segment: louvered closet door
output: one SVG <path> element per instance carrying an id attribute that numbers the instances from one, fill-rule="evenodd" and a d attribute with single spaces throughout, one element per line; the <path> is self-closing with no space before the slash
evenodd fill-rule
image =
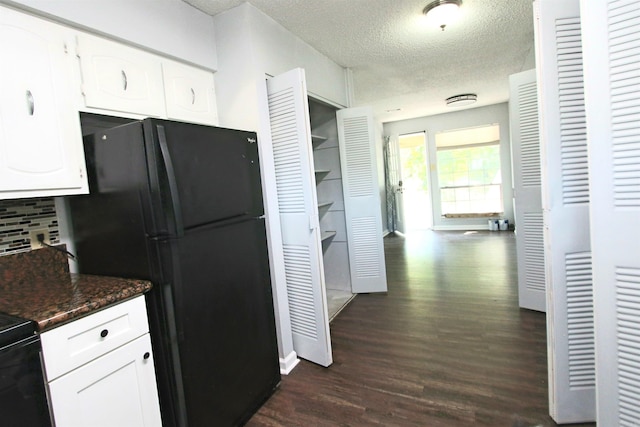
<path id="1" fill-rule="evenodd" d="M 595 420 L 595 359 L 592 270 L 589 226 L 589 186 L 583 79 L 581 28 L 578 0 L 539 0 L 535 2 L 537 21 L 535 28 L 538 73 L 541 133 L 542 185 L 546 276 L 550 415 L 559 423 L 583 422 Z"/>
<path id="2" fill-rule="evenodd" d="M 640 426 L 640 3 L 636 0 L 589 0 L 582 3 L 583 34 L 589 37 L 589 43 L 584 45 L 585 85 L 590 157 L 591 204 L 591 233 L 593 249 L 593 270 L 595 289 L 597 374 L 598 400 L 597 404 L 598 426 Z"/>
<path id="3" fill-rule="evenodd" d="M 318 213 L 306 87 L 304 70 L 296 69 L 267 80 L 269 113 L 282 237 L 286 281 L 294 349 L 300 357 L 324 366 L 330 366 L 332 359 Z"/>
<path id="4" fill-rule="evenodd" d="M 510 76 L 510 121 L 515 198 L 515 213 L 518 272 L 518 291 L 520 307 L 545 312 L 546 306 L 543 225 L 543 217 L 541 192 L 540 145 L 536 73 L 535 69 Z"/>
<path id="5" fill-rule="evenodd" d="M 383 142 L 376 140 L 372 109 L 366 107 L 339 110 L 337 114 L 338 130 L 344 195 L 352 289 L 354 293 L 387 292 L 386 270 L 382 234 L 381 206 L 379 193 L 375 144 Z"/>

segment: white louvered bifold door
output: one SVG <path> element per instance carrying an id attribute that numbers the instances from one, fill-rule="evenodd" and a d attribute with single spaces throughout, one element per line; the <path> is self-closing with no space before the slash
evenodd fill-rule
<path id="1" fill-rule="evenodd" d="M 584 48 L 586 106 L 588 123 L 591 194 L 591 233 L 593 252 L 594 295 L 596 316 L 597 402 L 597 426 L 640 426 L 640 3 L 636 0 L 589 0 L 582 2 L 583 37 L 590 39 Z"/>
<path id="2" fill-rule="evenodd" d="M 518 272 L 518 291 L 520 307 L 544 312 L 546 308 L 543 221 L 541 193 L 540 146 L 536 71 L 533 69 L 510 76 L 510 121 L 515 199 L 515 214 Z"/>
<path id="3" fill-rule="evenodd" d="M 536 61 L 538 68 L 539 105 L 541 132 L 541 159 L 547 301 L 547 326 L 550 414 L 558 423 L 595 421 L 595 356 L 592 269 L 589 227 L 589 186 L 583 78 L 582 47 L 579 6 L 579 0 L 537 0 L 534 4 L 536 10 L 535 17 Z"/>
<path id="4" fill-rule="evenodd" d="M 332 363 L 332 357 L 327 307 L 314 171 L 307 95 L 304 70 L 296 69 L 267 80 L 269 113 L 282 237 L 286 282 L 294 349 L 300 357 L 326 367 Z"/>
<path id="5" fill-rule="evenodd" d="M 354 293 L 387 292 L 386 270 L 383 243 L 380 197 L 377 170 L 377 162 L 375 144 L 383 144 L 376 137 L 372 110 L 366 107 L 338 110 L 337 116 L 344 198 L 352 289 Z"/>

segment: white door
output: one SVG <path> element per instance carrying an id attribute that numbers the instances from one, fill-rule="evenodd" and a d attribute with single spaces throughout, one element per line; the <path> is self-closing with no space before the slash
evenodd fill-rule
<path id="1" fill-rule="evenodd" d="M 267 88 L 269 113 L 282 237 L 284 264 L 294 349 L 300 357 L 324 366 L 330 366 L 332 360 L 320 232 L 308 105 L 304 69 L 296 69 L 267 80 Z"/>
<path id="2" fill-rule="evenodd" d="M 429 163 L 427 145 L 427 133 L 423 132 L 405 134 L 398 137 L 400 172 L 402 184 L 402 209 L 404 225 L 404 230 L 417 229 L 427 229 L 433 226 L 430 184 L 428 179 Z"/>
<path id="3" fill-rule="evenodd" d="M 385 159 L 385 168 L 387 176 L 385 178 L 385 187 L 387 194 L 387 204 L 388 226 L 390 232 L 398 231 L 405 234 L 403 194 L 398 136 L 386 136 L 385 141 L 384 153 Z"/>
<path id="4" fill-rule="evenodd" d="M 51 382 L 49 388 L 53 417 L 57 426 L 74 427 L 111 427 L 115 426 L 132 427 L 161 427 L 161 421 L 153 360 L 149 335 L 145 335 L 79 368 Z"/>
<path id="5" fill-rule="evenodd" d="M 547 300 L 547 325 L 550 415 L 559 423 L 595 421 L 595 361 L 591 249 L 589 231 L 589 183 L 584 98 L 581 31 L 578 0 L 535 0 L 536 21 L 535 31 L 538 74 L 541 136 L 542 182 Z"/>
<path id="6" fill-rule="evenodd" d="M 404 195 L 404 185 L 402 173 L 400 150 L 398 137 L 393 137 L 390 141 L 389 151 L 390 155 L 390 160 L 394 173 L 392 174 L 393 180 L 393 193 L 396 205 L 396 219 L 397 231 L 401 233 L 406 233 Z"/>
<path id="7" fill-rule="evenodd" d="M 352 289 L 353 293 L 387 292 L 386 271 L 382 232 L 382 219 L 375 144 L 382 143 L 377 141 L 372 110 L 368 107 L 342 109 L 337 112 L 338 130 L 347 230 Z"/>
<path id="8" fill-rule="evenodd" d="M 545 312 L 546 307 L 543 220 L 541 192 L 540 147 L 536 69 L 510 75 L 510 98 L 509 102 L 515 207 L 515 214 L 518 273 L 518 294 L 520 307 Z"/>
<path id="9" fill-rule="evenodd" d="M 590 41 L 584 45 L 586 107 L 590 156 L 591 206 L 591 238 L 593 249 L 594 296 L 596 317 L 597 393 L 597 422 L 599 426 L 640 426 L 640 334 L 640 56 L 640 3 L 636 1 L 589 0 L 582 2 L 582 36 Z"/>

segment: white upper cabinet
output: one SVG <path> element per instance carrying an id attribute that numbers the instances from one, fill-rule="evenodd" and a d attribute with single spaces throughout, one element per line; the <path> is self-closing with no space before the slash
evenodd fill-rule
<path id="1" fill-rule="evenodd" d="M 4 59 L 0 64 L 0 199 L 9 199 L 84 194 L 89 193 L 78 110 L 104 114 L 133 117 L 156 117 L 210 125 L 218 125 L 213 72 L 185 64 L 124 44 L 86 33 L 0 5 L 0 54 Z"/>
<path id="2" fill-rule="evenodd" d="M 78 34 L 78 54 L 80 61 L 82 80 L 82 90 L 85 106 L 91 108 L 138 114 L 146 116 L 165 117 L 164 93 L 161 60 L 159 56 L 115 42 L 87 34 Z"/>
<path id="3" fill-rule="evenodd" d="M 217 111 L 215 100 L 214 77 L 212 72 L 183 64 L 175 61 L 162 60 L 162 68 L 164 83 L 167 117 L 171 119 L 211 125 L 218 125 Z"/>
<path id="4" fill-rule="evenodd" d="M 74 35 L 63 27 L 4 8 L 0 6 L 0 54 L 4 59 L 0 65 L 0 199 L 79 194 L 88 192 L 78 113 L 73 104 L 74 47 Z"/>

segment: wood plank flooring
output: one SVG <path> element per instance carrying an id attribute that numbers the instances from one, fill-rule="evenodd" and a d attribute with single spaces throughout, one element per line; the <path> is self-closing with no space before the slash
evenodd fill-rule
<path id="1" fill-rule="evenodd" d="M 358 295 L 331 323 L 334 364 L 326 369 L 303 360 L 290 375 L 284 377 L 278 390 L 248 422 L 248 426 L 516 426 L 556 426 L 548 414 L 545 314 L 519 309 L 517 301 L 517 278 L 514 234 L 509 232 L 440 232 L 425 231 L 403 237 L 392 235 L 384 239 L 389 291 L 385 294 Z"/>

